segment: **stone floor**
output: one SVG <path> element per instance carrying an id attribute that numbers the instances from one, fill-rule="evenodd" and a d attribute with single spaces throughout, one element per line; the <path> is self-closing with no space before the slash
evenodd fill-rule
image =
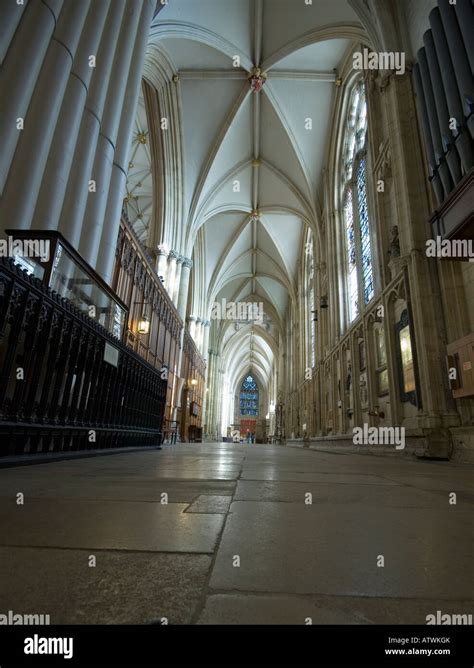
<path id="1" fill-rule="evenodd" d="M 472 465 L 323 452 L 281 446 L 233 444 L 181 444 L 163 449 L 0 469 L 0 613 L 49 614 L 52 623 L 271 623 L 317 624 L 426 623 L 426 615 L 435 613 L 474 614 L 473 551 L 474 469 Z M 456 505 L 450 503 L 450 493 L 456 493 Z"/>

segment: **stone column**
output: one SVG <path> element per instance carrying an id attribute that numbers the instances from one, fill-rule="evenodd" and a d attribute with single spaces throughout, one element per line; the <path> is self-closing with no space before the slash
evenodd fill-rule
<path id="1" fill-rule="evenodd" d="M 202 326 L 203 320 L 199 317 L 198 316 L 196 320 L 195 337 L 195 342 L 196 346 L 200 353 L 202 353 Z"/>
<path id="2" fill-rule="evenodd" d="M 210 328 L 211 324 L 207 319 L 204 323 L 204 337 L 203 354 L 203 358 L 206 364 L 203 393 L 204 391 L 203 402 L 203 409 L 202 422 L 203 428 L 207 421 L 207 396 L 209 393 L 208 389 L 209 379 L 210 356 L 209 345 Z"/>
<path id="3" fill-rule="evenodd" d="M 162 277 L 164 283 L 166 276 L 167 271 L 167 267 L 168 249 L 163 245 L 159 245 L 157 248 L 158 259 L 157 262 L 157 266 L 156 270 L 159 277 Z"/>
<path id="4" fill-rule="evenodd" d="M 209 352 L 209 361 L 207 377 L 207 386 L 208 390 L 206 398 L 207 409 L 206 410 L 206 428 L 208 437 L 213 441 L 213 430 L 215 406 L 215 392 L 214 388 L 215 384 L 215 372 L 217 356 L 215 352 L 211 349 Z"/>
<path id="5" fill-rule="evenodd" d="M 184 257 L 180 255 L 177 256 L 175 276 L 173 295 L 172 293 L 171 297 L 175 305 L 177 306 L 179 297 L 181 276 Z"/>
<path id="6" fill-rule="evenodd" d="M 210 330 L 211 323 L 207 320 L 203 321 L 204 328 L 203 347 L 202 356 L 203 354 L 203 358 L 206 362 L 208 359 L 208 354 Z"/>
<path id="7" fill-rule="evenodd" d="M 445 361 L 446 345 L 444 338 L 444 325 L 440 318 L 439 304 L 442 298 L 437 273 L 433 271 L 433 261 L 426 256 L 426 228 L 419 222 L 429 220 L 430 204 L 428 199 L 421 152 L 413 149 L 420 145 L 417 125 L 413 122 L 414 110 L 414 98 L 409 77 L 392 75 L 388 86 L 384 90 L 388 135 L 392 149 L 392 166 L 394 177 L 394 187 L 393 196 L 397 202 L 396 222 L 399 227 L 401 246 L 406 251 L 400 269 L 406 264 L 405 272 L 406 301 L 411 310 L 422 406 L 412 418 L 405 413 L 404 426 L 422 431 L 426 438 L 429 453 L 433 455 L 449 451 L 449 446 L 445 430 L 458 424 L 459 418 L 449 406 L 448 378 Z M 387 347 L 387 355 L 394 353 Z M 387 327 L 394 324 L 388 320 Z M 392 395 L 391 402 L 396 400 Z"/>
<path id="8" fill-rule="evenodd" d="M 192 259 L 184 258 L 183 261 L 182 266 L 180 283 L 177 307 L 179 315 L 182 319 L 184 321 L 186 315 L 186 311 L 190 276 L 190 272 L 193 265 Z"/>
<path id="9" fill-rule="evenodd" d="M 176 272 L 176 267 L 178 255 L 177 251 L 171 250 L 168 256 L 168 261 L 167 274 L 165 278 L 165 286 L 171 299 L 174 292 Z"/>
<path id="10" fill-rule="evenodd" d="M 189 333 L 192 339 L 195 340 L 196 330 L 196 316 L 192 315 L 190 315 L 188 319 L 189 327 Z"/>
<path id="11" fill-rule="evenodd" d="M 217 382 L 216 389 L 216 411 L 215 420 L 216 438 L 219 442 L 222 436 L 221 431 L 222 412 L 223 402 L 223 381 L 225 370 L 222 368 L 218 368 Z"/>

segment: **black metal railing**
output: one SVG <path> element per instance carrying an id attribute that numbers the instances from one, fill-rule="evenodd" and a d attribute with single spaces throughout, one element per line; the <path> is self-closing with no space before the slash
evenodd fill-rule
<path id="1" fill-rule="evenodd" d="M 48 288 L 38 279 L 28 275 L 9 259 L 0 258 L 0 456 L 130 446 L 156 446 L 161 442 L 167 383 L 161 376 L 160 372 L 111 335 L 100 325 Z"/>

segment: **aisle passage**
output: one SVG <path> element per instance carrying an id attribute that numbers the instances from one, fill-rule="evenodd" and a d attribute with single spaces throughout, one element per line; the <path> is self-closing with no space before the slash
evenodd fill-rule
<path id="1" fill-rule="evenodd" d="M 161 451 L 145 451 L 62 461 L 0 470 L 0 564 L 0 613 L 49 614 L 52 623 L 310 623 L 425 623 L 428 613 L 472 614 L 474 610 L 473 561 L 473 469 L 471 465 L 325 452 L 281 446 L 209 443 L 169 446 Z"/>

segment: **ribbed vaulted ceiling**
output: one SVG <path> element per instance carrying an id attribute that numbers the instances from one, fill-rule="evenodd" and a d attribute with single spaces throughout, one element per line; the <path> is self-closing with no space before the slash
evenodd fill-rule
<path id="1" fill-rule="evenodd" d="M 275 337 L 284 318 L 289 299 L 293 296 L 298 261 L 301 256 L 305 223 L 317 230 L 321 201 L 322 175 L 333 111 L 337 71 L 363 33 L 356 14 L 346 0 L 319 0 L 310 6 L 301 0 L 174 0 L 159 14 L 152 30 L 152 38 L 166 54 L 179 77 L 180 119 L 184 156 L 184 203 L 188 234 L 193 238 L 199 229 L 203 231 L 206 251 L 205 270 L 209 308 L 215 300 L 256 300 L 265 303 L 267 324 L 236 328 L 230 323 L 222 323 L 221 343 L 232 359 L 235 380 L 252 365 L 264 380 L 268 379 L 273 353 L 268 341 Z M 248 76 L 253 67 L 260 67 L 267 77 L 260 93 L 252 92 Z M 237 55 L 241 66 L 235 66 Z"/>

